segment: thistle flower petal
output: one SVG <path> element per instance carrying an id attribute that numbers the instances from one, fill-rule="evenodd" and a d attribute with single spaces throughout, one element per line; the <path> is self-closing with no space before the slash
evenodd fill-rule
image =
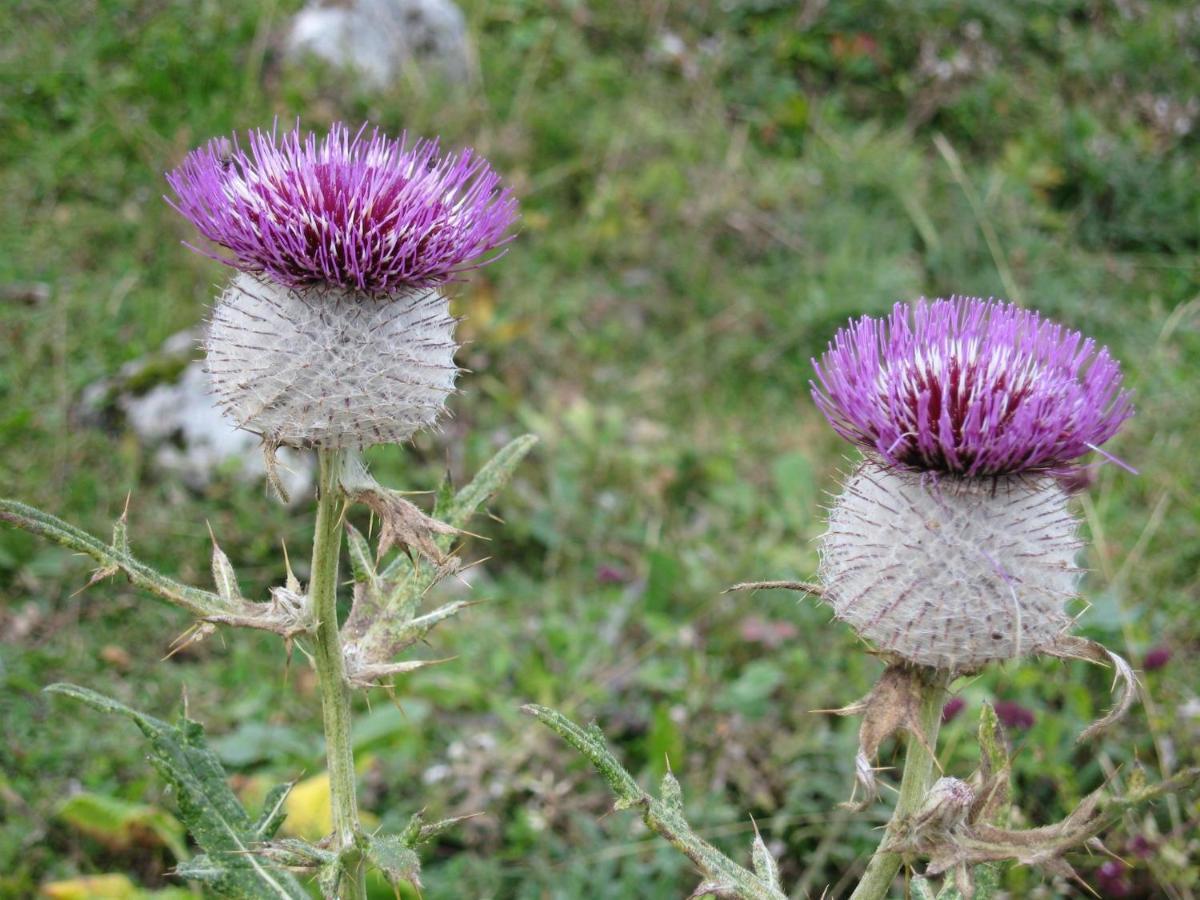
<path id="1" fill-rule="evenodd" d="M 176 197 L 165 199 L 208 239 L 226 250 L 228 254 L 201 252 L 242 271 L 265 276 L 288 287 L 332 286 L 380 296 L 443 284 L 465 268 L 486 264 L 479 258 L 506 242 L 504 234 L 516 217 L 516 201 L 485 160 L 469 149 L 442 155 L 437 142 L 390 138 L 363 125 L 355 134 L 339 122 L 322 138 L 295 128 L 284 133 L 252 131 L 246 136 L 247 150 L 235 139 L 218 138 L 191 152 L 166 178 Z"/>
<path id="2" fill-rule="evenodd" d="M 1013 304 L 974 298 L 954 298 L 895 305 L 890 316 L 880 319 L 865 316 L 839 331 L 820 360 L 813 360 L 817 380 L 812 384 L 813 399 L 840 436 L 872 450 L 890 464 L 904 469 L 981 476 L 1029 472 L 1070 473 L 1072 462 L 1110 439 L 1133 411 L 1129 392 L 1122 389 L 1119 364 L 1091 339 Z"/>

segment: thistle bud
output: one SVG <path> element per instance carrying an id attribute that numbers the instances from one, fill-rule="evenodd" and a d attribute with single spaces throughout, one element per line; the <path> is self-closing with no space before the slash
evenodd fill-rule
<path id="1" fill-rule="evenodd" d="M 205 341 L 210 376 L 222 405 L 239 426 L 262 435 L 269 444 L 346 449 L 402 440 L 437 421 L 454 386 L 454 324 L 442 286 L 507 240 L 503 235 L 515 217 L 516 203 L 486 162 L 469 151 L 441 156 L 435 143 L 392 140 L 376 132 L 351 134 L 343 125 L 334 125 L 327 136 L 253 132 L 248 136 L 249 152 L 223 138 L 193 152 L 167 179 L 177 196 L 169 202 L 226 253 L 207 253 L 240 272 L 218 300 Z"/>
<path id="2" fill-rule="evenodd" d="M 912 663 L 958 672 L 975 670 L 990 661 L 1014 658 L 1053 645 L 1070 623 L 1064 604 L 1077 593 L 1077 523 L 1059 479 L 1075 470 L 1074 461 L 1112 436 L 1133 410 L 1116 362 L 1094 343 L 1031 312 L 998 302 L 958 298 L 896 306 L 886 321 L 866 317 L 840 331 L 816 367 L 815 400 L 839 434 L 867 449 L 867 460 L 851 475 L 832 509 L 820 546 L 824 598 L 860 635 L 891 654 Z"/>

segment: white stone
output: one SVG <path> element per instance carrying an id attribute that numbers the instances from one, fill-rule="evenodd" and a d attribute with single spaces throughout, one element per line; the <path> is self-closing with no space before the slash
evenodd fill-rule
<path id="1" fill-rule="evenodd" d="M 310 54 L 338 67 L 356 70 L 376 88 L 386 88 L 400 79 L 406 66 L 431 67 L 450 80 L 460 82 L 467 81 L 472 70 L 472 59 L 462 12 L 449 0 L 353 0 L 347 3 L 318 2 L 305 7 L 294 18 L 286 43 L 287 53 L 295 59 Z"/>
<path id="2" fill-rule="evenodd" d="M 875 646 L 917 664 L 961 672 L 972 671 L 991 661 L 1021 657 L 1049 644 L 1071 623 L 1064 606 L 1076 594 L 1080 570 L 1075 566 L 1077 521 L 1068 507 L 1068 497 L 1052 478 L 1040 476 L 963 477 L 906 472 L 867 462 L 850 478 L 831 511 L 828 530 L 820 539 L 820 576 L 834 613 Z"/>
<path id="3" fill-rule="evenodd" d="M 208 377 L 198 360 L 186 366 L 176 381 L 158 385 L 140 396 L 125 394 L 117 398 L 117 406 L 124 414 L 128 425 L 144 443 L 154 448 L 153 461 L 159 469 L 180 478 L 190 489 L 201 490 L 208 486 L 219 472 L 224 471 L 240 479 L 262 481 L 266 473 L 260 438 L 237 427 L 222 415 L 211 392 Z M 294 500 L 308 500 L 315 480 L 315 466 L 310 454 L 289 450 L 280 452 L 277 471 L 287 493 Z M 169 341 L 163 351 L 173 350 Z M 188 332 L 189 346 L 195 339 Z"/>

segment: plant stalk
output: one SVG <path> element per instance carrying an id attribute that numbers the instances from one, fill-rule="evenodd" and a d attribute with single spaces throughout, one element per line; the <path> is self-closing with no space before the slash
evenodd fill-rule
<path id="1" fill-rule="evenodd" d="M 362 900 L 365 896 L 365 863 L 359 842 L 360 826 L 357 806 L 354 762 L 351 740 L 351 706 L 338 625 L 336 600 L 342 532 L 341 523 L 341 493 L 338 480 L 341 458 L 340 450 L 320 450 L 317 512 L 309 589 L 309 595 L 317 621 L 314 657 L 320 686 L 332 807 L 333 849 L 341 858 L 343 867 L 338 896 L 344 900 Z"/>
<path id="2" fill-rule="evenodd" d="M 886 900 L 894 880 L 903 862 L 900 854 L 883 849 L 900 824 L 919 810 L 927 794 L 935 760 L 922 742 L 910 735 L 906 739 L 905 760 L 899 795 L 885 834 L 852 895 L 850 900 Z M 930 748 L 935 752 L 948 679 L 944 673 L 929 669 L 922 681 L 919 717 L 920 726 Z"/>

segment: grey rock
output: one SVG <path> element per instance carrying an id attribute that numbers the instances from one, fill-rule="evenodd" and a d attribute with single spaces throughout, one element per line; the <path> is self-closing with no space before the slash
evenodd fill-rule
<path id="1" fill-rule="evenodd" d="M 84 391 L 78 412 L 83 423 L 102 424 L 114 411 L 151 451 L 153 461 L 159 471 L 177 478 L 193 490 L 203 490 L 219 477 L 226 476 L 250 483 L 263 481 L 267 473 L 259 436 L 237 428 L 216 406 L 202 362 L 194 358 L 198 334 L 190 329 L 172 336 L 154 353 L 124 365 L 115 377 L 94 383 Z M 278 452 L 278 474 L 292 502 L 303 502 L 312 494 L 316 473 L 313 454 L 284 448 Z"/>
<path id="2" fill-rule="evenodd" d="M 395 83 L 410 66 L 419 72 L 427 68 L 454 82 L 468 81 L 473 70 L 471 50 L 462 13 L 450 0 L 352 0 L 340 3 L 335 0 L 319 0 L 296 13 L 286 38 L 286 54 L 295 60 L 311 54 L 337 67 L 357 71 L 372 87 L 385 88 Z"/>

